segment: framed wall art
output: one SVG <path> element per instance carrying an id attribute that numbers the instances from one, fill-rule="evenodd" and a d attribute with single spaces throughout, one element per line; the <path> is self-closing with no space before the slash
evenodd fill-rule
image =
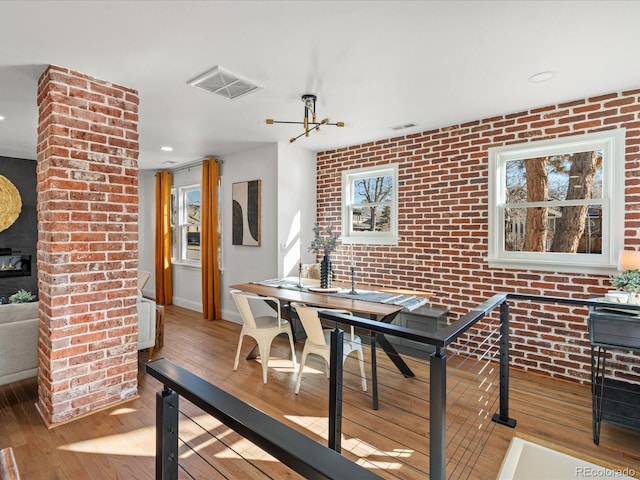
<path id="1" fill-rule="evenodd" d="M 261 242 L 261 180 L 244 181 L 232 184 L 232 245 L 255 246 L 260 246 Z"/>

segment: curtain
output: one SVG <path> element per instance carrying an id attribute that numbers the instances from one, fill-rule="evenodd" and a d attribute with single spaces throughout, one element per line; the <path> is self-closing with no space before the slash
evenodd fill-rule
<path id="1" fill-rule="evenodd" d="M 171 173 L 167 171 L 161 171 L 156 174 L 156 201 L 155 236 L 155 267 L 156 289 L 156 302 L 160 305 L 168 305 L 172 303 L 172 280 L 171 257 L 171 194 L 172 180 Z"/>
<path id="2" fill-rule="evenodd" d="M 218 212 L 219 190 L 219 164 L 217 159 L 213 158 L 208 160 L 204 160 L 202 166 L 202 188 L 201 225 L 201 252 L 203 317 L 208 320 L 221 319 L 219 263 L 218 253 L 219 249 L 219 233 Z"/>

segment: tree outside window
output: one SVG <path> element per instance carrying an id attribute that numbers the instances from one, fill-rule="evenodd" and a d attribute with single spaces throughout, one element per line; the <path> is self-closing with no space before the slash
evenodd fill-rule
<path id="1" fill-rule="evenodd" d="M 343 184 L 343 243 L 364 244 L 397 244 L 397 165 L 360 169 L 343 172 L 342 180 Z"/>
<path id="2" fill-rule="evenodd" d="M 564 154 L 510 161 L 506 162 L 505 249 L 511 251 L 583 253 L 596 254 L 602 253 L 602 233 L 601 229 L 602 215 L 602 150 Z M 528 203 L 529 207 L 519 208 L 521 203 Z M 574 204 L 567 203 L 574 200 Z"/>
<path id="3" fill-rule="evenodd" d="M 515 266 L 519 268 L 528 264 L 539 269 L 562 271 L 594 271 L 615 268 L 617 255 L 622 246 L 624 211 L 624 129 L 553 140 L 490 149 L 490 201 L 489 264 L 493 266 Z"/>

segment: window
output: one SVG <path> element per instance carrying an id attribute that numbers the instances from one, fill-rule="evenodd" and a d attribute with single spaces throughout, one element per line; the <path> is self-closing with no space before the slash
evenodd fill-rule
<path id="1" fill-rule="evenodd" d="M 172 192 L 171 203 L 172 256 L 174 262 L 178 263 L 195 264 L 200 264 L 201 254 L 200 238 L 201 226 L 201 192 L 200 185 L 191 185 L 193 186 L 180 187 Z"/>
<path id="2" fill-rule="evenodd" d="M 620 129 L 546 141 L 541 141 L 495 148 L 489 150 L 489 266 L 573 272 L 586 272 L 601 273 L 605 270 L 615 270 L 619 251 L 623 244 L 624 202 L 624 154 L 625 130 Z"/>
<path id="3" fill-rule="evenodd" d="M 345 171 L 342 175 L 343 196 L 342 203 L 342 241 L 346 244 L 370 244 L 393 245 L 398 244 L 397 223 L 397 203 L 398 187 L 397 174 L 398 168 L 396 164 L 387 166 Z"/>

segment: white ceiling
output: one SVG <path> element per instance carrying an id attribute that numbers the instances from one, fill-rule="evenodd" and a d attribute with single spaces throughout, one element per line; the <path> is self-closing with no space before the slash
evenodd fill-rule
<path id="1" fill-rule="evenodd" d="M 302 126 L 260 124 L 266 118 L 300 121 L 303 115 L 302 93 L 318 94 L 318 117 L 351 123 L 349 128 L 326 127 L 324 133 L 298 140 L 295 146 L 320 151 L 439 127 L 640 86 L 640 1 L 625 1 L 149 1 L 4 1 L 0 2 L 0 116 L 0 156 L 35 159 L 37 113 L 35 84 L 47 65 L 55 64 L 139 91 L 140 169 L 165 168 L 168 160 L 183 164 L 211 155 L 220 156 L 272 142 L 287 141 L 301 132 Z M 217 65 L 262 85 L 261 91 L 231 101 L 187 85 L 188 81 Z M 555 78 L 545 83 L 528 82 L 530 75 L 549 70 L 557 72 Z M 389 127 L 412 122 L 419 127 L 397 133 Z M 173 146 L 173 153 L 160 151 L 162 145 Z"/>

